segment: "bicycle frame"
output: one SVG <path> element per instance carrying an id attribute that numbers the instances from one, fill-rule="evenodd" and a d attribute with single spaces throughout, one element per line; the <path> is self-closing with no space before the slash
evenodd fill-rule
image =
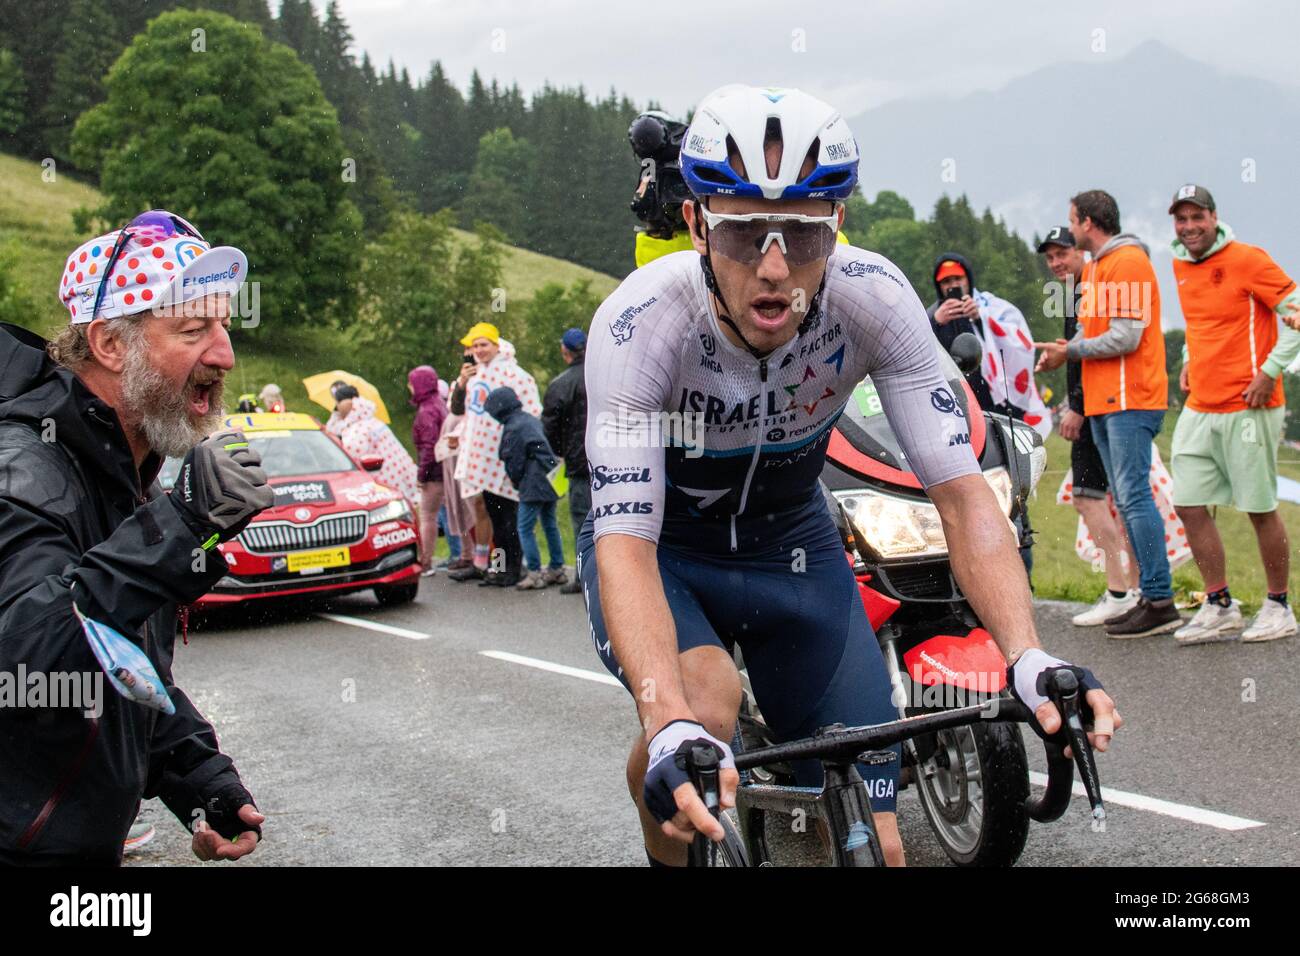
<path id="1" fill-rule="evenodd" d="M 736 795 L 736 808 L 746 852 L 752 864 L 770 863 L 764 827 L 764 814 L 771 812 L 792 814 L 800 810 L 825 824 L 835 866 L 880 866 L 885 864 L 864 784 L 856 768 L 856 761 L 914 736 L 971 724 L 979 720 L 1028 722 L 1032 716 L 1024 705 L 1005 696 L 957 709 L 907 718 L 880 725 L 854 728 L 831 725 L 810 738 L 734 754 L 736 767 L 743 777 Z M 1048 761 L 1048 784 L 1043 796 L 1029 804 L 1030 817 L 1040 822 L 1055 820 L 1066 812 L 1071 796 L 1076 760 L 1089 766 L 1080 770 L 1094 808 L 1102 804 L 1091 752 L 1077 718 L 1078 690 L 1073 675 L 1064 670 L 1063 684 L 1050 688 L 1051 696 L 1064 715 L 1067 734 L 1045 741 Z M 821 789 L 748 782 L 747 770 L 794 759 L 819 759 L 826 775 Z M 710 841 L 700 836 L 691 847 L 691 865 L 707 865 Z M 1075 761 L 1063 755 L 1064 744 L 1074 743 Z"/>

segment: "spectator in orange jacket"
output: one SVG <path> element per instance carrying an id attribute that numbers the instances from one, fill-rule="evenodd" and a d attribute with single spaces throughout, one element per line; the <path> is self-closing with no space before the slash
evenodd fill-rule
<path id="1" fill-rule="evenodd" d="M 1175 630 L 1183 623 L 1173 603 L 1172 582 L 1163 521 L 1150 490 L 1151 444 L 1162 426 L 1167 403 L 1167 377 L 1158 285 L 1146 246 L 1135 236 L 1120 232 L 1120 213 L 1115 199 L 1103 190 L 1089 190 L 1074 196 L 1070 204 L 1070 229 L 1078 247 L 1093 257 L 1084 267 L 1079 312 L 1080 329 L 1072 340 L 1038 344 L 1043 350 L 1039 368 L 1054 369 L 1069 359 L 1081 360 L 1085 413 L 1138 563 L 1141 597 L 1133 608 L 1105 621 L 1108 637 L 1135 638 Z"/>

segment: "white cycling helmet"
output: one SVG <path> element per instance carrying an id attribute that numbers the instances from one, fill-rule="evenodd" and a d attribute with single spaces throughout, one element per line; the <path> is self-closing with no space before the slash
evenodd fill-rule
<path id="1" fill-rule="evenodd" d="M 758 88 L 733 83 L 712 92 L 699 105 L 681 146 L 682 175 L 697 199 L 710 195 L 749 196 L 768 199 L 819 199 L 842 201 L 851 196 L 856 184 L 859 155 L 854 137 L 839 112 L 824 102 L 797 89 Z M 773 135 L 783 143 L 780 165 L 776 177 L 768 178 L 763 143 Z M 729 139 L 742 158 L 747 176 L 742 179 L 728 163 Z M 798 176 L 805 160 L 815 145 L 816 167 L 805 177 Z"/>

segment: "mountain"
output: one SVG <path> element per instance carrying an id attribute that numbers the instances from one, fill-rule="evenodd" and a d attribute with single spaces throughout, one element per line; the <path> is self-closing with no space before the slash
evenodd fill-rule
<path id="1" fill-rule="evenodd" d="M 1294 175 L 1295 130 L 1300 128 L 1300 95 L 1296 90 L 1230 72 L 1190 59 L 1153 40 L 1120 57 L 1100 55 L 1094 61 L 1055 64 L 1014 80 L 998 91 L 943 98 L 895 100 L 850 120 L 862 153 L 864 189 L 870 195 L 882 187 L 900 192 L 924 215 L 941 193 L 966 194 L 977 209 L 989 208 L 1028 241 L 1068 218 L 1068 197 L 1087 188 L 1105 188 L 1119 201 L 1124 230 L 1137 233 L 1152 249 L 1160 281 L 1166 328 L 1183 325 L 1172 278 L 1170 198 L 1179 185 L 1195 181 L 1212 190 L 1221 217 L 1243 241 L 1265 247 L 1289 274 L 1300 277 L 1300 236 L 1290 225 L 1290 211 L 1300 208 L 1300 178 Z M 944 160 L 955 160 L 955 182 L 943 181 Z"/>

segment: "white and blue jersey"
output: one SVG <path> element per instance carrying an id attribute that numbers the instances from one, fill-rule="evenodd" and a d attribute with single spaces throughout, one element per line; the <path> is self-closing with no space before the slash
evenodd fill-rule
<path id="1" fill-rule="evenodd" d="M 838 534 L 817 485 L 833 426 L 857 384 L 869 374 L 910 466 L 926 487 L 980 470 L 969 444 L 968 424 L 944 377 L 926 312 L 900 271 L 879 255 L 844 245 L 828 261 L 819 320 L 761 362 L 725 338 L 712 311 L 697 253 L 667 255 L 634 273 L 602 304 L 590 331 L 585 365 L 588 403 L 587 452 L 591 465 L 592 511 L 578 539 L 578 564 L 595 648 L 608 671 L 628 685 L 605 625 L 594 539 L 622 533 L 656 542 L 659 577 L 672 618 L 679 654 L 704 646 L 742 650 L 756 700 L 776 740 L 800 739 L 833 722 L 853 726 L 894 720 L 889 679 Z M 898 759 L 859 766 L 875 812 L 894 812 Z M 801 786 L 820 785 L 821 764 L 797 760 L 791 765 Z"/>
<path id="2" fill-rule="evenodd" d="M 857 384 L 869 373 L 912 470 L 926 487 L 980 470 L 969 445 L 954 436 L 968 432 L 936 357 L 937 344 L 922 305 L 900 270 L 881 255 L 841 245 L 829 259 L 817 321 L 761 362 L 726 338 L 712 310 L 698 255 L 688 251 L 666 256 L 632 273 L 598 310 L 589 334 L 585 366 L 588 407 L 586 446 L 591 465 L 594 535 L 628 534 L 697 553 L 756 555 L 825 506 L 817 489 L 831 430 Z"/>

